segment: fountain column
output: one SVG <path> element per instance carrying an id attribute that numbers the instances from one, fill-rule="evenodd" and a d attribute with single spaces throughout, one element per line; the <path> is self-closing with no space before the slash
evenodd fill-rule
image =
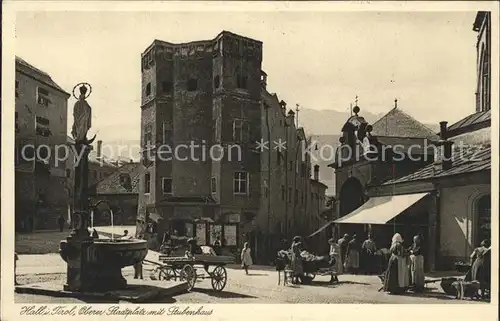
<path id="1" fill-rule="evenodd" d="M 91 144 L 95 138 L 88 140 L 86 136 L 91 124 L 91 109 L 86 101 L 87 95 L 87 87 L 91 89 L 90 85 L 84 83 L 76 85 L 73 90 L 73 94 L 76 98 L 74 91 L 79 86 L 80 94 L 74 108 L 74 123 L 72 133 L 75 140 L 74 149 L 75 165 L 74 210 L 71 216 L 72 228 L 71 234 L 64 240 L 60 244 L 60 255 L 67 263 L 67 281 L 64 286 L 64 290 L 71 291 L 84 291 L 91 287 L 92 281 L 92 269 L 88 266 L 91 260 L 89 256 L 89 250 L 93 243 L 93 240 L 88 230 L 90 217 L 88 193 L 88 156 L 92 148 Z"/>

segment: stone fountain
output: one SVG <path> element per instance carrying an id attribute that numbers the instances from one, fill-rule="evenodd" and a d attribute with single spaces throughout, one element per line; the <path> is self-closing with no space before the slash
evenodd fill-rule
<path id="1" fill-rule="evenodd" d="M 89 231 L 90 211 L 93 206 L 90 203 L 88 195 L 88 156 L 92 149 L 91 145 L 95 138 L 87 139 L 87 134 L 91 126 L 91 108 L 86 100 L 91 92 L 91 86 L 85 82 L 74 86 L 73 95 L 77 100 L 74 107 L 74 122 L 72 130 L 72 135 L 75 141 L 74 146 L 76 155 L 81 155 L 81 159 L 76 158 L 75 176 L 74 209 L 71 217 L 72 231 L 70 235 L 60 243 L 60 255 L 67 264 L 67 279 L 63 290 L 74 292 L 103 292 L 125 288 L 128 284 L 121 272 L 124 267 L 133 265 L 142 261 L 146 257 L 148 250 L 146 240 L 98 239 L 92 238 Z M 79 86 L 80 96 L 75 97 L 75 90 Z"/>

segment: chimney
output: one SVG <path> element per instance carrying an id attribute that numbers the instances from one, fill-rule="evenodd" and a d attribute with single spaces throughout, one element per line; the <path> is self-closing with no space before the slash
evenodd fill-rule
<path id="1" fill-rule="evenodd" d="M 262 88 L 266 89 L 267 87 L 267 74 L 263 71 L 261 69 L 261 84 Z"/>
<path id="2" fill-rule="evenodd" d="M 319 181 L 319 165 L 315 164 L 317 165 L 314 165 L 314 172 L 313 176 L 314 180 Z"/>
<path id="3" fill-rule="evenodd" d="M 434 168 L 436 170 L 442 170 L 444 171 L 450 169 L 452 166 L 452 150 L 453 142 L 446 139 L 448 135 L 447 130 L 447 122 L 443 120 L 440 124 L 440 139 L 438 143 L 437 142 L 438 152 L 435 157 Z"/>
<path id="4" fill-rule="evenodd" d="M 447 123 L 446 121 L 442 121 L 438 124 L 440 124 L 440 136 L 441 140 L 445 141 L 447 138 Z"/>
<path id="5" fill-rule="evenodd" d="M 287 119 L 289 119 L 289 126 L 294 126 L 295 122 L 295 112 L 294 114 L 293 110 L 289 110 L 288 114 Z"/>
<path id="6" fill-rule="evenodd" d="M 101 156 L 102 148 L 102 140 L 98 140 L 97 143 L 97 159 L 100 159 L 102 155 Z"/>

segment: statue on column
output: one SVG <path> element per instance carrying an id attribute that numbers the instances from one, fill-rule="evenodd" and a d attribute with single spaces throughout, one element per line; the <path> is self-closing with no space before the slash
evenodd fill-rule
<path id="1" fill-rule="evenodd" d="M 87 95 L 87 84 L 91 88 L 88 84 L 84 83 L 79 87 L 80 95 L 77 101 L 74 106 L 73 112 L 74 120 L 71 133 L 76 143 L 83 143 L 87 145 L 91 144 L 95 138 L 95 135 L 91 140 L 87 140 L 87 133 L 91 127 L 91 123 L 92 111 L 90 106 L 87 102 L 86 99 L 90 93 Z"/>

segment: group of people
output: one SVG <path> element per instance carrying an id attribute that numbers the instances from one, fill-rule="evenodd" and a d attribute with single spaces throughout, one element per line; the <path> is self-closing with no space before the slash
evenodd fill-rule
<path id="1" fill-rule="evenodd" d="M 384 276 L 384 280 L 383 291 L 393 294 L 401 294 L 412 288 L 416 292 L 422 292 L 425 287 L 424 264 L 424 258 L 422 248 L 422 240 L 421 236 L 417 235 L 413 238 L 413 244 L 407 249 L 404 248 L 403 243 L 403 239 L 399 233 L 395 233 L 392 239 L 390 250 L 391 255 L 388 262 L 388 266 Z"/>
<path id="2" fill-rule="evenodd" d="M 418 235 L 413 238 L 413 244 L 406 250 L 403 245 L 403 240 L 400 234 L 396 233 L 393 237 L 390 249 L 391 256 L 390 256 L 387 269 L 384 275 L 384 282 L 383 291 L 393 294 L 401 294 L 411 289 L 416 292 L 422 292 L 425 287 L 424 264 L 424 257 L 422 249 L 422 238 Z M 490 288 L 491 278 L 491 249 L 489 240 L 483 240 L 478 248 L 474 250 L 471 256 L 471 268 L 466 275 L 464 279 L 465 282 L 478 282 L 480 288 L 481 296 L 485 299 Z"/>
<path id="3" fill-rule="evenodd" d="M 384 290 L 391 293 L 400 293 L 405 291 L 410 287 L 416 291 L 423 291 L 425 286 L 424 275 L 424 259 L 421 244 L 422 240 L 421 236 L 415 236 L 412 244 L 410 248 L 404 250 L 402 236 L 397 232 L 393 238 L 389 252 L 391 255 L 388 261 L 388 265 L 384 275 Z M 373 274 L 378 272 L 377 270 L 384 257 L 382 250 L 378 250 L 372 235 L 369 233 L 367 238 L 363 243 L 359 243 L 355 234 L 352 237 L 346 234 L 337 241 L 333 238 L 328 241 L 330 245 L 330 256 L 337 261 L 335 265 L 337 271 L 337 275 L 347 272 L 355 274 L 362 272 L 366 274 Z"/>
<path id="4" fill-rule="evenodd" d="M 334 244 L 338 245 L 338 255 L 340 259 L 339 268 L 354 274 L 362 272 L 366 274 L 371 274 L 376 273 L 379 265 L 377 253 L 377 247 L 371 234 L 369 234 L 366 240 L 362 244 L 358 241 L 355 233 L 352 237 L 348 234 L 346 234 L 336 242 L 334 239 L 330 239 L 329 242 L 332 251 L 332 245 Z"/>

